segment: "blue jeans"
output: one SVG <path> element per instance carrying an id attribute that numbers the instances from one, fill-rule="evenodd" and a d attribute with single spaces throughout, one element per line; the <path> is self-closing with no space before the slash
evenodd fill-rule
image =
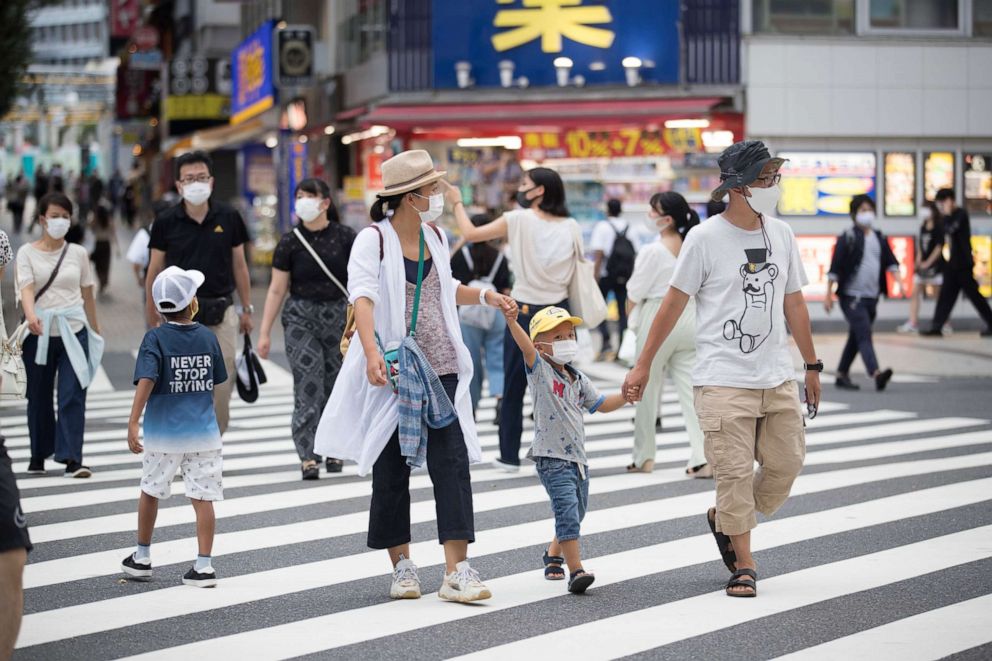
<path id="1" fill-rule="evenodd" d="M 60 337 L 50 337 L 46 365 L 37 365 L 35 361 L 38 342 L 38 336 L 30 335 L 25 340 L 22 348 L 27 378 L 28 420 L 32 459 L 42 460 L 54 455 L 55 461 L 62 463 L 77 462 L 81 463 L 85 421 L 86 391 L 81 386 L 70 362 L 68 354 Z M 84 329 L 75 334 L 88 357 L 88 332 Z M 53 396 L 57 384 L 58 390 L 58 416 L 56 420 Z"/>
<path id="2" fill-rule="evenodd" d="M 500 451 L 500 461 L 506 464 L 520 465 L 519 455 L 523 428 L 523 401 L 527 386 L 527 376 L 522 353 L 516 343 L 507 327 L 504 333 L 504 380 L 503 387 L 504 393 L 499 431 Z M 529 335 L 529 325 L 532 318 L 537 312 L 550 305 L 538 304 L 530 304 L 518 301 L 519 311 L 517 322 Z M 568 300 L 550 304 L 568 309 Z"/>
<path id="3" fill-rule="evenodd" d="M 477 408 L 482 392 L 483 374 L 488 377 L 490 395 L 499 399 L 503 395 L 504 371 L 503 363 L 505 318 L 500 314 L 496 314 L 492 325 L 487 329 L 461 324 L 463 340 L 471 355 L 474 367 L 474 374 L 470 386 L 470 392 L 473 410 Z"/>
<path id="4" fill-rule="evenodd" d="M 577 540 L 580 535 L 580 524 L 584 517 L 588 506 L 589 486 L 588 472 L 583 480 L 577 463 L 555 458 L 535 457 L 538 475 L 550 498 L 555 518 L 555 529 L 558 542 Z"/>
<path id="5" fill-rule="evenodd" d="M 839 300 L 841 309 L 849 325 L 849 334 L 839 363 L 838 370 L 841 374 L 848 374 L 851 366 L 856 356 L 860 351 L 864 365 L 869 375 L 874 375 L 878 368 L 878 363 L 875 353 L 872 340 L 872 325 L 876 317 L 877 299 L 867 298 L 860 298 L 844 295 L 840 295 Z"/>

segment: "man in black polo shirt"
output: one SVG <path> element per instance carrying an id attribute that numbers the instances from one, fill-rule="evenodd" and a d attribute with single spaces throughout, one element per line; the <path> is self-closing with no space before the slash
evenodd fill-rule
<path id="1" fill-rule="evenodd" d="M 244 247 L 249 238 L 242 216 L 229 205 L 209 199 L 212 191 L 211 160 L 202 150 L 181 155 L 176 162 L 176 185 L 183 198 L 182 203 L 169 208 L 158 215 L 152 227 L 150 239 L 150 258 L 146 279 L 146 314 L 151 328 L 163 322 L 154 306 L 151 287 L 158 274 L 168 266 L 199 270 L 205 275 L 205 281 L 196 294 L 200 307 L 197 319 L 217 336 L 229 374 L 234 374 L 238 333 L 250 333 L 253 327 L 249 272 Z M 226 430 L 229 419 L 229 404 L 234 378 L 215 386 L 214 398 L 216 414 L 221 433 Z M 241 302 L 236 310 L 232 303 L 235 289 Z"/>

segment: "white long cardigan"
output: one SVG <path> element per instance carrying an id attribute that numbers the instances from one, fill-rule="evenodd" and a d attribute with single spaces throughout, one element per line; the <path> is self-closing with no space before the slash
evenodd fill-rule
<path id="1" fill-rule="evenodd" d="M 356 461 L 360 475 L 367 475 L 399 424 L 397 398 L 389 387 L 372 386 L 367 379 L 367 362 L 356 333 L 319 422 L 315 439 L 315 452 L 321 455 Z M 385 346 L 402 340 L 405 334 L 406 279 L 401 245 L 397 234 L 388 220 L 377 224 L 382 233 L 383 257 L 380 263 L 380 234 L 370 227 L 361 231 L 354 242 L 348 267 L 350 302 L 365 296 L 374 303 L 375 328 Z M 444 322 L 457 354 L 459 381 L 454 402 L 470 463 L 482 462 L 482 456 L 473 416 L 469 390 L 474 365 L 462 338 L 455 296 L 456 288 L 460 283 L 452 277 L 447 238 L 440 239 L 434 231 L 424 228 L 424 236 L 440 280 Z"/>

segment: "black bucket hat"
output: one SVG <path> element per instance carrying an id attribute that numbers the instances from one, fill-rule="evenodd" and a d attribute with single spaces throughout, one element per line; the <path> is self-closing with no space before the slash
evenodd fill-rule
<path id="1" fill-rule="evenodd" d="M 720 201 L 730 189 L 747 186 L 755 181 L 767 164 L 772 163 L 780 167 L 787 159 L 771 157 L 769 151 L 762 141 L 755 140 L 737 142 L 727 148 L 718 159 L 720 170 L 721 185 L 711 193 L 711 200 Z"/>

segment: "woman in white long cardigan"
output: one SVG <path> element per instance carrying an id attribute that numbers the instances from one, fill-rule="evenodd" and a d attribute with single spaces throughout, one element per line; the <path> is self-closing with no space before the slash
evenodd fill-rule
<path id="1" fill-rule="evenodd" d="M 421 592 L 417 569 L 410 558 L 410 468 L 398 441 L 399 405 L 390 383 L 382 351 L 400 344 L 410 329 L 421 251 L 424 246 L 423 275 L 416 337 L 427 339 L 418 343 L 432 370 L 438 375 L 458 417 L 442 429 L 428 429 L 427 464 L 434 488 L 440 541 L 444 547 L 445 577 L 439 592 L 440 598 L 464 602 L 489 598 L 491 594 L 467 560 L 467 546 L 475 538 L 468 464 L 482 461 L 482 456 L 474 422 L 469 390 L 473 372 L 472 360 L 461 336 L 457 305 L 483 304 L 511 308 L 514 300 L 497 293 L 464 286 L 451 276 L 447 238 L 432 223 L 444 208 L 439 179 L 446 173 L 436 172 L 428 152 L 417 150 L 400 153 L 382 164 L 384 187 L 370 213 L 375 224 L 357 234 L 348 266 L 350 299 L 354 305 L 357 330 L 316 432 L 315 452 L 357 461 L 359 474 L 373 473 L 368 546 L 387 550 L 394 568 L 391 598 L 420 598 Z"/>
<path id="2" fill-rule="evenodd" d="M 665 372 L 669 373 L 675 383 L 689 438 L 691 451 L 686 470 L 687 475 L 700 478 L 711 477 L 713 472 L 706 462 L 703 452 L 703 436 L 693 404 L 691 372 L 696 359 L 694 305 L 690 302 L 671 334 L 657 354 L 651 366 L 649 382 L 636 408 L 633 461 L 626 469 L 630 472 L 649 472 L 653 471 L 656 449 L 656 412 Z M 660 240 L 642 248 L 637 257 L 633 274 L 627 284 L 628 300 L 641 306 L 637 313 L 636 352 L 640 355 L 661 302 L 668 290 L 684 237 L 699 221 L 698 215 L 689 207 L 685 199 L 675 191 L 655 194 L 650 201 L 649 219 L 660 230 Z"/>

